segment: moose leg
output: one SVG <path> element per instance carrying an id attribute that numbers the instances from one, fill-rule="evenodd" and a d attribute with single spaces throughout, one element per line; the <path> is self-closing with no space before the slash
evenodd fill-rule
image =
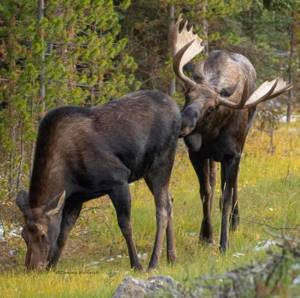
<path id="1" fill-rule="evenodd" d="M 145 177 L 145 180 L 149 188 L 154 196 L 156 208 L 156 223 L 157 225 L 155 241 L 153 250 L 149 265 L 149 271 L 157 266 L 159 258 L 161 254 L 162 246 L 164 235 L 167 229 L 167 256 L 169 261 L 175 261 L 175 251 L 172 221 L 172 202 L 171 197 L 168 192 L 169 179 L 172 167 L 172 163 L 164 167 L 160 166 L 159 171 L 154 171 Z"/>
<path id="2" fill-rule="evenodd" d="M 60 233 L 58 237 L 56 245 L 53 251 L 50 256 L 49 261 L 47 268 L 49 269 L 56 266 L 66 242 L 67 237 L 74 225 L 80 213 L 82 207 L 82 203 L 80 202 L 81 203 L 72 204 L 72 199 L 68 199 L 70 200 L 66 200 L 66 201 L 63 212 L 60 230 Z"/>
<path id="3" fill-rule="evenodd" d="M 235 181 L 235 183 L 233 191 L 233 196 L 232 207 L 231 216 L 230 229 L 233 231 L 235 231 L 237 228 L 239 224 L 240 219 L 239 215 L 238 204 L 238 174 Z"/>
<path id="4" fill-rule="evenodd" d="M 223 201 L 223 196 L 225 184 L 225 173 L 224 166 L 221 165 L 221 195 L 219 201 L 219 207 L 221 211 L 222 209 L 223 203 L 222 199 Z"/>
<path id="5" fill-rule="evenodd" d="M 203 209 L 203 218 L 200 231 L 199 238 L 201 240 L 212 244 L 213 238 L 213 233 L 211 221 L 211 208 L 213 196 L 213 191 L 210 182 L 212 180 L 210 173 L 210 159 L 205 159 L 199 158 L 196 153 L 190 151 L 189 153 L 190 159 L 198 177 L 199 182 L 200 186 L 200 196 L 202 201 Z"/>
<path id="6" fill-rule="evenodd" d="M 174 263 L 176 260 L 176 255 L 174 241 L 173 219 L 173 211 L 172 204 L 173 206 L 173 201 L 172 197 L 170 193 L 168 193 L 168 201 L 167 205 L 169 206 L 168 209 L 168 221 L 166 230 L 167 234 L 167 259 L 169 263 Z M 154 196 L 155 196 L 155 189 L 152 183 L 157 184 L 157 183 L 150 174 L 149 177 L 145 177 L 145 182 L 146 180 L 147 185 Z M 158 220 L 157 218 L 157 222 L 158 224 Z M 159 183 L 158 186 L 159 188 Z"/>
<path id="7" fill-rule="evenodd" d="M 132 235 L 132 229 L 130 220 L 131 214 L 131 196 L 129 190 L 128 184 L 124 183 L 113 188 L 109 195 L 112 201 L 116 211 L 119 226 L 127 244 L 130 261 L 131 267 L 137 270 L 143 270 L 142 266 L 139 261 L 137 254 L 136 246 L 135 246 Z"/>
<path id="8" fill-rule="evenodd" d="M 209 160 L 210 172 L 210 184 L 212 193 L 211 197 L 210 212 L 211 212 L 213 200 L 214 198 L 215 189 L 216 181 L 217 165 L 215 161 L 211 159 Z"/>
<path id="9" fill-rule="evenodd" d="M 223 253 L 227 250 L 228 246 L 229 219 L 232 208 L 233 197 L 233 193 L 238 173 L 239 164 L 240 158 L 236 157 L 223 161 L 222 165 L 224 172 L 225 185 L 222 197 L 223 206 L 222 207 L 221 230 L 220 245 L 220 249 Z"/>
<path id="10" fill-rule="evenodd" d="M 170 264 L 175 262 L 176 260 L 176 256 L 174 240 L 173 218 L 173 199 L 171 195 L 169 193 L 169 202 L 170 206 L 169 211 L 169 218 L 167 226 L 167 259 Z"/>

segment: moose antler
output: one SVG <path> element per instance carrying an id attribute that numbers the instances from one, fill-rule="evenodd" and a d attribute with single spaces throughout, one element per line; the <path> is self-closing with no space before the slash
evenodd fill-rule
<path id="1" fill-rule="evenodd" d="M 231 108 L 236 109 L 250 108 L 262 102 L 273 98 L 278 96 L 287 91 L 293 88 L 293 85 L 284 81 L 282 78 L 277 78 L 271 81 L 267 81 L 262 84 L 248 97 L 244 95 L 242 96 L 242 100 L 238 103 L 233 102 L 224 98 L 220 98 L 220 104 Z"/>
<path id="2" fill-rule="evenodd" d="M 187 28 L 188 22 L 186 21 L 181 31 L 180 30 L 180 26 L 183 20 L 182 16 L 180 15 L 176 23 L 171 24 L 169 34 L 169 38 L 173 59 L 173 68 L 175 73 L 183 82 L 189 86 L 193 86 L 196 85 L 196 82 L 186 76 L 183 72 L 183 67 L 197 55 L 202 52 L 204 48 L 202 44 L 202 40 L 198 35 L 193 33 L 193 26 L 188 30 Z"/>

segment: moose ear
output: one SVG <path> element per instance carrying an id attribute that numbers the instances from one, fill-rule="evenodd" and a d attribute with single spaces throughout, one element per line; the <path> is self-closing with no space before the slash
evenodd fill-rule
<path id="1" fill-rule="evenodd" d="M 19 208 L 24 215 L 26 214 L 29 208 L 29 206 L 28 193 L 26 191 L 22 190 L 17 194 L 16 201 L 16 203 Z"/>
<path id="2" fill-rule="evenodd" d="M 45 210 L 49 209 L 49 206 L 53 206 L 54 203 L 55 205 L 55 207 L 51 207 L 53 208 L 47 211 L 46 210 L 46 215 L 51 216 L 55 215 L 59 213 L 63 206 L 65 201 L 66 193 L 64 190 L 63 193 L 59 196 L 53 199 L 46 205 Z"/>

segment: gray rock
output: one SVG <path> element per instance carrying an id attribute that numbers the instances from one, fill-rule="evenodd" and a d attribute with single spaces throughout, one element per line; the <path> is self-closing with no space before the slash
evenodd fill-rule
<path id="1" fill-rule="evenodd" d="M 281 248 L 281 252 L 276 254 L 269 252 L 270 257 L 262 262 L 258 262 L 242 267 L 237 268 L 231 271 L 216 275 L 207 275 L 201 276 L 193 280 L 189 289 L 185 289 L 181 284 L 170 277 L 166 276 L 157 276 L 151 277 L 146 280 L 137 279 L 130 277 L 125 278 L 116 291 L 113 298 L 132 298 L 156 297 L 197 298 L 201 297 L 210 298 L 229 298 L 252 297 L 259 297 L 272 296 L 273 291 L 278 288 L 278 285 L 282 284 L 282 280 L 290 280 L 291 297 L 299 297 L 300 273 L 300 239 L 294 239 L 286 237 L 276 242 L 277 246 Z M 297 296 L 293 295 L 297 292 Z"/>
<path id="2" fill-rule="evenodd" d="M 143 280 L 131 277 L 126 277 L 123 281 L 118 287 L 113 296 L 113 298 L 129 298 L 160 297 L 171 297 L 178 298 L 189 297 L 182 286 L 172 278 L 168 276 L 154 276 L 147 279 L 148 280 Z"/>
<path id="3" fill-rule="evenodd" d="M 0 222 L 0 241 L 3 240 L 4 240 L 4 228 L 2 224 Z"/>

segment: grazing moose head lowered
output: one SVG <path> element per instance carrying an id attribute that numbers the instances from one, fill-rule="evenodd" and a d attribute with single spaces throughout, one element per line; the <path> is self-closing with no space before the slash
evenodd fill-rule
<path id="1" fill-rule="evenodd" d="M 181 135 L 185 137 L 185 141 L 188 147 L 190 159 L 197 174 L 200 185 L 200 194 L 203 205 L 203 218 L 199 236 L 201 240 L 212 242 L 211 207 L 214 193 L 216 169 L 215 161 L 221 162 L 221 184 L 222 196 L 220 201 L 222 208 L 222 215 L 220 249 L 224 252 L 228 246 L 228 239 L 229 222 L 231 218 L 231 229 L 236 229 L 239 223 L 237 190 L 239 163 L 246 137 L 255 114 L 256 106 L 260 103 L 275 97 L 291 89 L 292 85 L 285 83 L 281 78 L 265 82 L 255 90 L 256 71 L 250 61 L 245 57 L 239 54 L 220 50 L 211 52 L 208 58 L 195 66 L 192 79 L 185 75 L 183 71 L 184 66 L 203 50 L 202 41 L 192 30 L 187 28 L 187 21 L 182 27 L 182 20 L 180 16 L 178 21 L 170 26 L 170 38 L 173 56 L 173 68 L 178 78 L 182 80 L 186 88 L 185 103 L 182 113 L 182 130 Z"/>
<path id="2" fill-rule="evenodd" d="M 176 259 L 173 242 L 172 213 L 172 201 L 167 189 L 175 155 L 177 140 L 180 134 L 181 118 L 179 108 L 170 97 L 158 91 L 139 91 L 128 95 L 117 101 L 113 101 L 102 106 L 90 108 L 68 107 L 59 108 L 48 113 L 41 122 L 39 129 L 29 193 L 22 191 L 17 198 L 17 204 L 24 215 L 25 223 L 22 234 L 27 246 L 25 265 L 29 269 L 44 269 L 56 265 L 69 233 L 78 218 L 83 202 L 108 194 L 116 210 L 119 226 L 127 244 L 131 266 L 137 269 L 142 268 L 138 258 L 136 248 L 133 240 L 130 220 L 131 200 L 128 183 L 144 178 L 155 199 L 157 223 L 156 238 L 149 266 L 150 269 L 156 267 L 161 251 L 165 230 L 167 234 L 167 256 L 170 263 Z"/>
<path id="3" fill-rule="evenodd" d="M 20 191 L 16 200 L 17 204 L 24 215 L 26 223 L 22 231 L 22 236 L 26 243 L 27 247 L 27 251 L 25 259 L 25 265 L 27 269 L 43 269 L 49 256 L 50 252 L 55 250 L 56 248 L 57 237 L 59 233 L 59 229 L 61 222 L 61 213 L 65 198 L 65 191 L 59 198 L 55 198 L 48 203 L 40 207 L 30 208 L 29 204 L 28 195 L 25 191 Z M 57 205 L 54 207 L 50 205 Z"/>

